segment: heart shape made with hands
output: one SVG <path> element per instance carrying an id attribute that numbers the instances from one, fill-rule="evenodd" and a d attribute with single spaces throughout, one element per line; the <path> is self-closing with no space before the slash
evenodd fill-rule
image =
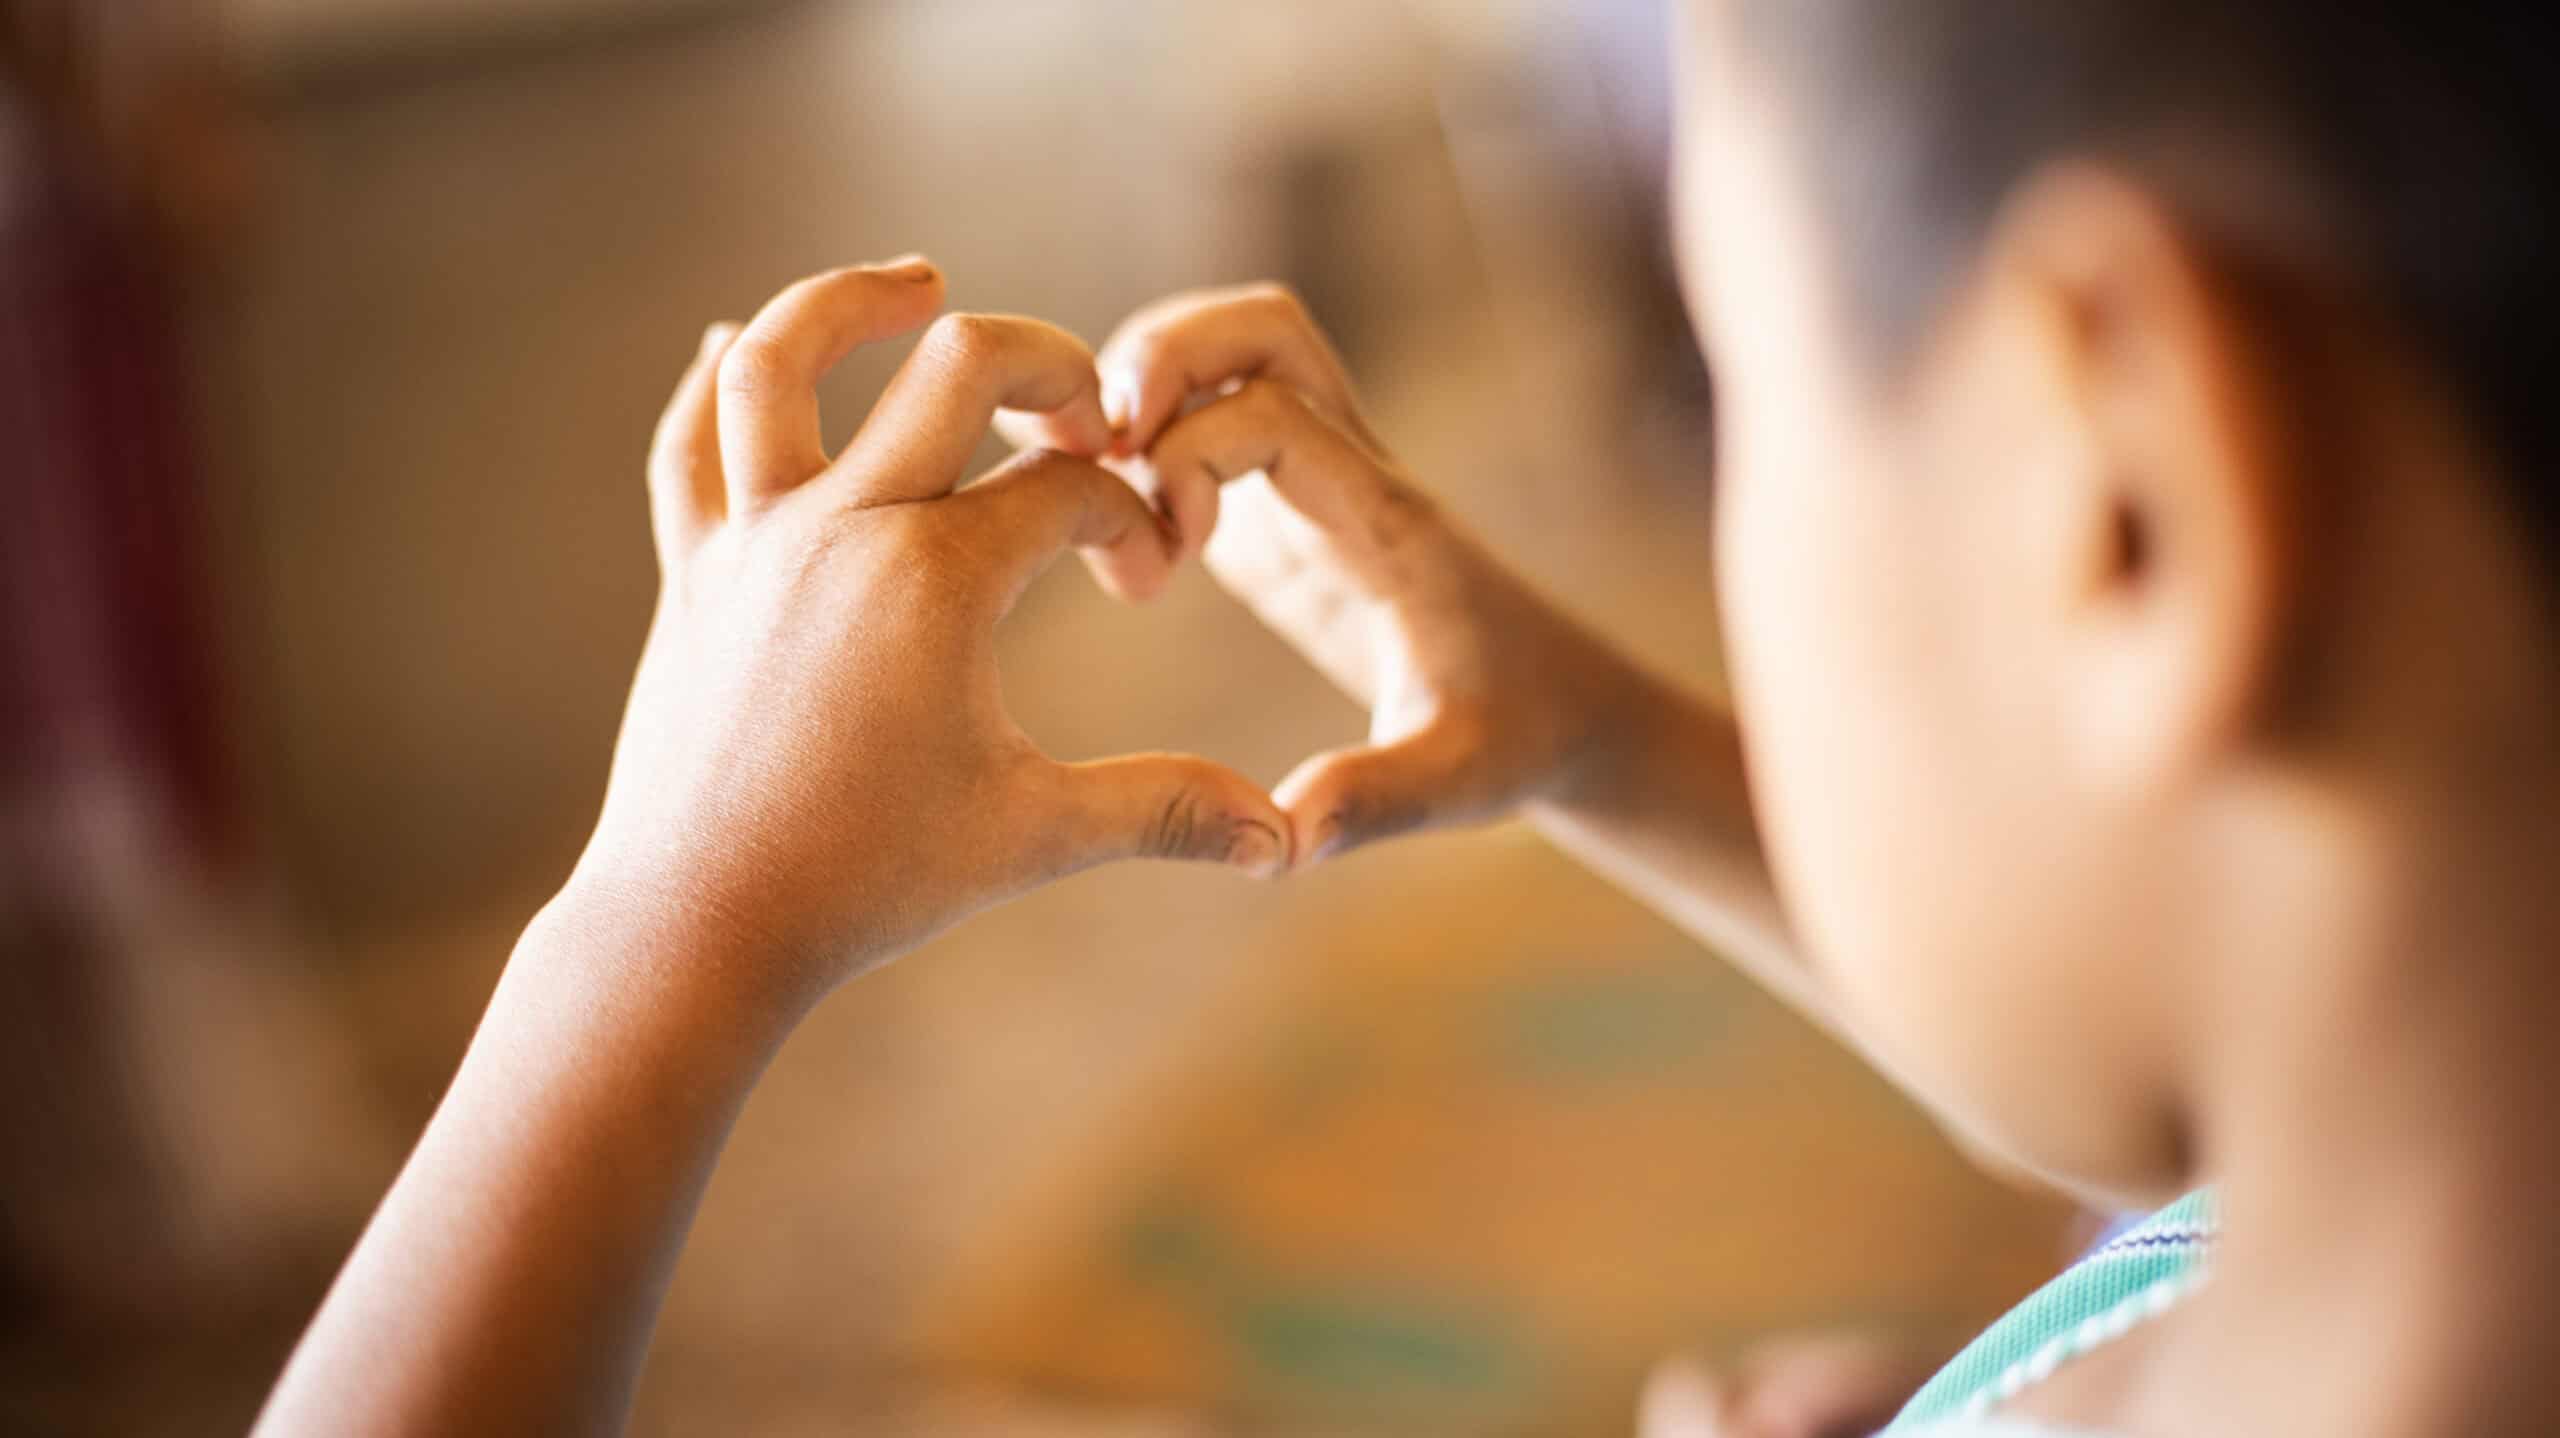
<path id="1" fill-rule="evenodd" d="M 1277 285 L 1180 294 L 1136 313 L 1107 340 L 1093 360 L 1108 431 L 1101 443 L 1076 414 L 1004 412 L 996 424 L 1013 442 L 1097 459 L 1146 497 L 1161 519 L 1173 564 L 1199 554 L 1218 582 L 1371 714 L 1368 741 L 1309 757 L 1272 791 L 1289 822 L 1294 865 L 1407 830 L 1498 818 L 1563 771 L 1588 736 L 1589 719 L 1628 679 L 1605 650 L 1464 535 L 1394 462 L 1361 414 L 1342 363 L 1295 294 Z M 1107 562 L 1094 565 L 1106 587 L 1126 598 L 1147 598 Z"/>
<path id="2" fill-rule="evenodd" d="M 663 584 L 592 852 L 681 883 L 724 907 L 768 916 L 810 946 L 893 953 L 974 908 L 1083 867 L 1131 856 L 1207 860 L 1271 876 L 1394 832 L 1499 816 L 1562 772 L 1617 677 L 1568 623 L 1464 537 L 1390 462 L 1354 408 L 1337 360 L 1290 295 L 1266 288 L 1176 298 L 1137 317 L 1098 354 L 1059 328 L 1021 317 L 939 313 L 942 277 L 922 260 L 833 272 L 793 285 L 741 329 L 714 327 L 661 423 L 649 469 Z M 1371 711 L 1370 742 L 1314 756 L 1271 791 L 1193 754 L 1141 754 L 1068 765 L 1043 754 L 1004 709 L 993 632 L 1033 578 L 1070 547 L 1123 599 L 1150 599 L 1194 553 L 1235 596 Z M 856 346 L 927 326 L 851 441 L 830 457 L 820 437 L 816 382 Z M 1032 448 L 975 483 L 960 476 L 991 424 Z"/>

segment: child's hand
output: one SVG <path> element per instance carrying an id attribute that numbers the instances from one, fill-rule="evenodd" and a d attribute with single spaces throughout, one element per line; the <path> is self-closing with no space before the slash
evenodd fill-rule
<path id="1" fill-rule="evenodd" d="M 936 322 L 846 449 L 831 461 L 821 446 L 815 382 L 856 345 L 913 330 L 937 311 L 943 284 L 931 265 L 914 262 L 822 274 L 782 292 L 741 331 L 716 326 L 661 421 L 648 471 L 663 590 L 623 724 L 601 822 L 570 889 L 648 912 L 752 934 L 775 972 L 748 976 L 780 1003 L 802 1002 L 979 907 L 1077 869 L 1128 856 L 1204 859 L 1265 873 L 1287 866 L 1285 821 L 1258 786 L 1204 759 L 1155 755 L 1068 766 L 1045 758 L 1007 715 L 1000 696 L 991 631 L 1032 578 L 1068 546 L 1081 548 L 1119 593 L 1141 597 L 1162 585 L 1171 557 L 1156 519 L 1122 481 L 1083 459 L 1033 452 L 956 494 L 961 469 L 998 407 L 1043 411 L 1062 440 L 1099 450 L 1108 440 L 1089 352 L 1070 335 L 1031 320 L 955 315 Z"/>
<path id="2" fill-rule="evenodd" d="M 1097 359 L 1124 469 L 1153 495 L 1175 531 L 1177 559 L 1201 547 L 1215 577 L 1371 713 L 1370 743 L 1310 758 L 1278 787 L 1300 864 L 1409 829 L 1491 819 L 1570 782 L 1634 680 L 1622 662 L 1459 532 L 1390 459 L 1362 419 L 1340 362 L 1293 294 L 1275 285 L 1177 295 L 1130 318 Z M 1012 416 L 1003 427 L 1017 439 L 1091 452 L 1059 417 Z"/>
<path id="3" fill-rule="evenodd" d="M 1675 1360 L 1657 1367 L 1645 1385 L 1639 1411 L 1638 1438 L 1835 1438 L 1876 1433 L 1885 1428 L 1939 1365 L 1924 1354 L 1881 1339 L 1844 1332 L 1786 1337 L 1765 1342 L 1746 1352 L 1729 1370 L 1718 1372 L 1690 1360 Z"/>

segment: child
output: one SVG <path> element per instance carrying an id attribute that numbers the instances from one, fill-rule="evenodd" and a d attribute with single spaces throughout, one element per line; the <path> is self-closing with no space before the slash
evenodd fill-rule
<path id="1" fill-rule="evenodd" d="M 697 1193 L 760 1066 L 818 996 L 974 909 L 1079 866 L 1130 855 L 1189 856 L 1275 874 L 1409 828 L 1522 812 L 1857 1042 L 1973 1146 L 2096 1199 L 2159 1205 L 2213 1177 L 2125 1251 L 2175 1254 L 2131 1290 L 2101 1269 L 2064 1281 L 1922 1396 L 1933 1433 L 2538 1434 L 2560 1431 L 2549 1295 L 2560 1292 L 2560 1062 L 2547 1038 L 2560 992 L 2560 509 L 2536 364 L 2559 323 L 2539 251 L 2553 196 L 2526 140 L 2552 128 L 2540 53 L 2503 9 L 2326 5 L 2180 0 L 1683 0 L 1682 260 L 1721 394 L 1718 561 L 1737 726 L 1636 671 L 1459 535 L 1387 458 L 1326 344 L 1279 290 L 1184 296 L 1140 314 L 1098 354 L 1029 320 L 943 319 L 842 456 L 820 449 L 811 384 L 851 346 L 924 323 L 940 282 L 921 262 L 820 276 L 708 341 L 662 424 L 650 474 L 665 583 L 595 838 L 570 883 L 528 929 L 452 1090 L 269 1402 L 267 1431 L 562 1431 L 615 1425 Z M 1133 598 L 1201 547 L 1227 586 L 1373 710 L 1372 744 L 1309 761 L 1270 795 L 1205 761 L 1161 756 L 1061 767 L 1036 753 L 998 706 L 987 632 L 1033 571 L 1070 546 Z M 957 468 L 996 409 L 1042 448 L 956 494 Z M 1084 457 L 1110 457 L 1159 507 Z"/>

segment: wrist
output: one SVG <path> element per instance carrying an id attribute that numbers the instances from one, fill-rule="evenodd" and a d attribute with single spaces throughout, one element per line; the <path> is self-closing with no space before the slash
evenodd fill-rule
<path id="1" fill-rule="evenodd" d="M 1689 757 L 1704 744 L 1720 745 L 1731 732 L 1730 719 L 1713 706 L 1649 672 L 1616 651 L 1598 647 L 1599 671 L 1568 687 L 1579 701 L 1564 764 L 1527 806 L 1533 821 L 1562 816 L 1602 817 L 1661 793 L 1672 772 L 1689 767 Z"/>
<path id="2" fill-rule="evenodd" d="M 646 1025 L 649 1044 L 696 1049 L 705 1063 L 757 1069 L 791 1031 L 816 999 L 794 980 L 807 966 L 793 962 L 783 942 L 753 919 L 674 885 L 632 879 L 584 865 L 528 924 L 509 962 L 507 982 L 599 1021 Z"/>

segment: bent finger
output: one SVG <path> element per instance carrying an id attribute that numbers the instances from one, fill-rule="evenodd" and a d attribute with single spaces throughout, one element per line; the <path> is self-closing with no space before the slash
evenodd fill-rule
<path id="1" fill-rule="evenodd" d="M 735 513 L 780 496 L 827 468 L 815 385 L 856 346 L 906 332 L 924 323 L 940 306 L 943 287 L 940 272 L 919 257 L 886 265 L 840 269 L 796 282 L 767 303 L 730 344 L 718 368 L 718 430 L 730 508 Z"/>
<path id="2" fill-rule="evenodd" d="M 1057 448 L 1098 455 L 1110 446 L 1090 350 L 1076 336 L 1045 322 L 1014 316 L 953 314 L 938 319 L 900 369 L 837 464 L 861 503 L 895 503 L 949 494 L 999 410 L 1030 411 L 1045 415 L 1044 431 L 1066 438 Z"/>
<path id="3" fill-rule="evenodd" d="M 1105 409 L 1116 425 L 1121 453 L 1145 451 L 1189 400 L 1246 379 L 1268 378 L 1304 391 L 1333 420 L 1366 434 L 1344 366 L 1298 297 L 1285 286 L 1266 283 L 1180 294 L 1144 308 L 1124 322 L 1098 353 L 1097 366 L 1103 379 Z"/>
<path id="4" fill-rule="evenodd" d="M 1161 505 L 1175 520 L 1180 557 L 1195 551 L 1214 530 L 1219 486 L 1253 472 L 1265 474 L 1275 492 L 1335 546 L 1349 564 L 1374 565 L 1415 520 L 1429 513 L 1429 503 L 1392 473 L 1370 448 L 1339 427 L 1293 387 L 1259 379 L 1188 414 L 1168 428 L 1147 457 L 1162 493 Z"/>
<path id="5" fill-rule="evenodd" d="M 1088 458 L 1103 458 L 1113 453 L 1113 438 L 1107 423 L 1097 436 L 1084 414 L 999 408 L 994 417 L 992 426 L 1000 438 L 1017 449 L 1054 449 Z"/>

